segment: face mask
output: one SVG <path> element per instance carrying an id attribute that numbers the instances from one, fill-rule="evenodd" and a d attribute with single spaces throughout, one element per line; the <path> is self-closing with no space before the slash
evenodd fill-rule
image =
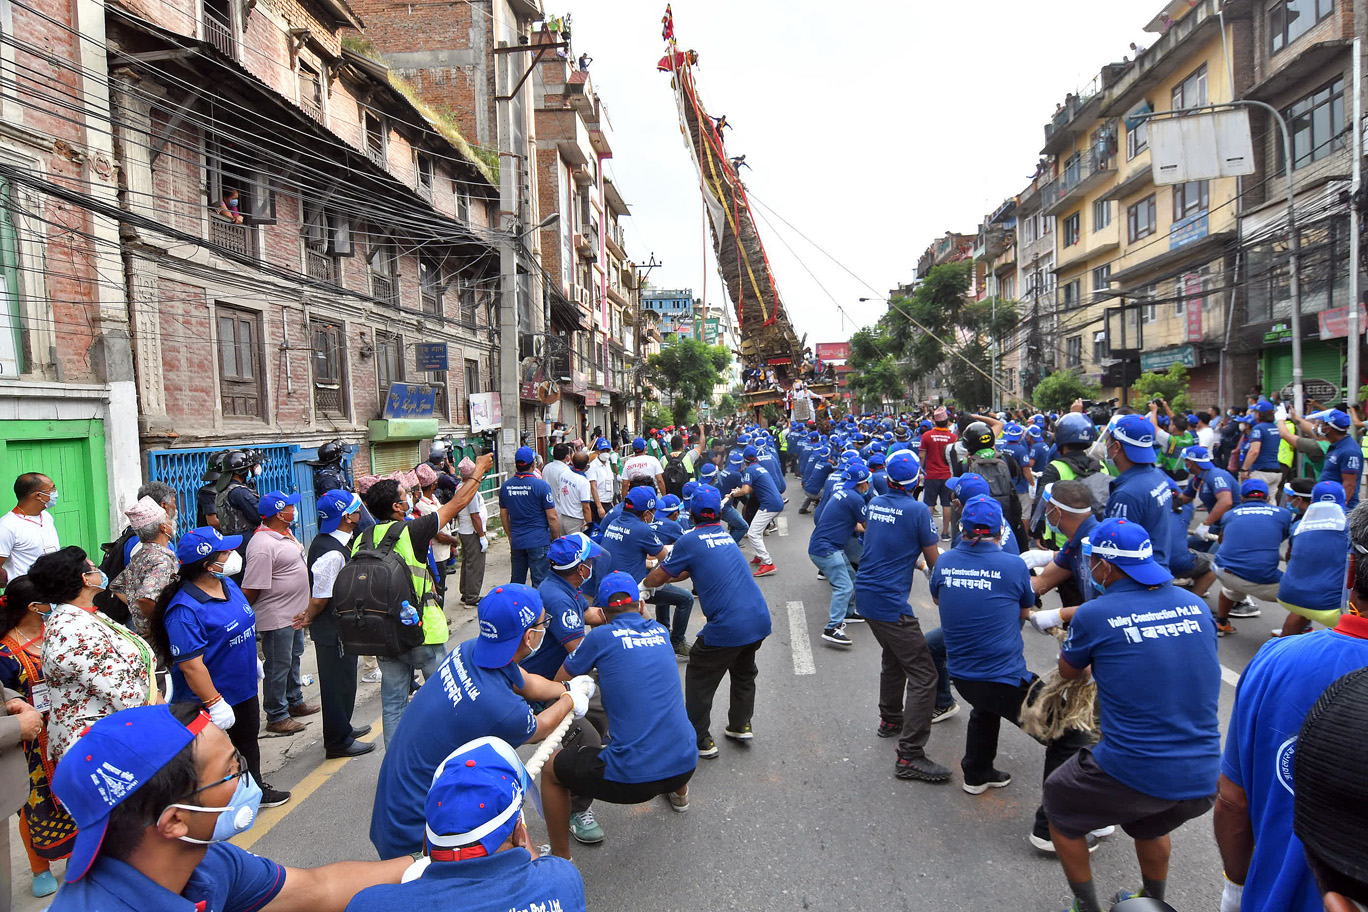
<path id="1" fill-rule="evenodd" d="M 606 451 L 598 455 L 598 458 L 600 461 L 605 463 L 609 461 L 609 455 Z"/>
<path id="2" fill-rule="evenodd" d="M 222 571 L 215 571 L 211 570 L 210 573 L 218 579 L 222 579 L 233 576 L 240 572 L 242 568 L 242 559 L 240 554 L 236 551 L 230 551 L 227 558 L 224 561 L 224 565 Z"/>
<path id="3" fill-rule="evenodd" d="M 1045 520 L 1047 529 L 1051 535 L 1059 535 L 1060 531 L 1056 523 L 1050 520 L 1050 514 L 1047 509 L 1045 516 Z"/>
<path id="4" fill-rule="evenodd" d="M 263 467 L 260 465 L 255 465 L 252 470 L 252 476 L 259 476 L 263 474 Z"/>
<path id="5" fill-rule="evenodd" d="M 183 841 L 199 845 L 222 843 L 250 829 L 256 818 L 262 796 L 261 790 L 249 773 L 239 778 L 236 790 L 227 806 L 220 808 L 212 808 L 181 804 L 175 804 L 170 806 L 193 811 L 219 814 L 211 837 L 207 841 L 186 836 L 178 837 Z"/>
<path id="6" fill-rule="evenodd" d="M 49 507 L 56 504 L 59 498 L 59 491 L 55 488 L 47 494 L 47 504 Z"/>
<path id="7" fill-rule="evenodd" d="M 97 568 L 86 572 L 85 576 L 98 573 L 100 578 L 100 583 L 96 588 L 103 590 L 108 589 L 109 579 L 106 573 L 102 570 Z"/>
<path id="8" fill-rule="evenodd" d="M 416 502 L 414 497 L 411 495 L 407 495 L 406 500 L 409 511 L 414 510 L 416 506 Z"/>
<path id="9" fill-rule="evenodd" d="M 56 607 L 56 603 L 46 603 L 46 610 L 30 607 L 34 612 L 44 619 L 48 617 Z M 43 604 L 45 603 L 33 603 L 34 605 Z"/>
<path id="10" fill-rule="evenodd" d="M 1089 578 L 1095 591 L 1099 595 L 1105 594 L 1107 588 L 1106 584 L 1098 580 L 1095 573 L 1093 565 L 1090 562 L 1089 569 Z"/>

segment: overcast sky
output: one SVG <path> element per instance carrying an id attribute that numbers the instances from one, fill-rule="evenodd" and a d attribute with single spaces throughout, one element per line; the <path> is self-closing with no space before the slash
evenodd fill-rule
<path id="1" fill-rule="evenodd" d="M 883 313 L 883 301 L 858 302 L 875 293 L 843 270 L 843 266 L 882 294 L 912 277 L 919 254 L 947 229 L 971 234 L 984 214 L 1025 187 L 1043 143 L 1043 125 L 1066 94 L 1086 84 L 1104 64 L 1130 54 L 1129 42 L 1150 43 L 1143 26 L 1160 10 L 1163 0 L 959 0 L 845 0 L 675 0 L 673 6 L 679 47 L 699 52 L 698 83 L 705 107 L 735 126 L 726 135 L 728 154 L 748 156 L 742 173 L 784 304 L 799 333 L 812 342 L 842 340 Z M 728 303 L 708 242 L 706 263 L 701 193 L 680 130 L 668 76 L 654 69 L 663 52 L 661 0 L 545 0 L 547 13 L 572 13 L 574 52 L 592 55 L 591 78 L 611 116 L 615 154 L 609 170 L 633 212 L 627 223 L 629 255 L 643 263 L 652 252 L 664 264 L 648 276 L 656 287 L 690 287 L 713 303 Z M 796 232 L 806 235 L 842 265 L 825 256 Z M 793 225 L 790 229 L 764 209 L 766 205 Z"/>

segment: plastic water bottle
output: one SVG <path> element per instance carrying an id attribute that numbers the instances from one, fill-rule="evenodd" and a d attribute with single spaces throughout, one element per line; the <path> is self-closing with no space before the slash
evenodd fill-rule
<path id="1" fill-rule="evenodd" d="M 416 625 L 419 621 L 419 616 L 417 610 L 413 607 L 409 601 L 405 600 L 401 605 L 400 620 L 403 625 L 408 626 Z"/>

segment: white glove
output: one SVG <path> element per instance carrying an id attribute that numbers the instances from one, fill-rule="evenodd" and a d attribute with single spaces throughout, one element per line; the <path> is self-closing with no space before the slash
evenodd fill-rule
<path id="1" fill-rule="evenodd" d="M 584 717 L 588 710 L 589 706 L 589 697 L 581 690 L 571 690 L 567 692 L 571 695 L 572 701 L 572 711 L 575 718 L 580 719 Z"/>
<path id="2" fill-rule="evenodd" d="M 1243 886 L 1235 884 L 1228 879 L 1224 878 L 1224 886 L 1220 906 L 1220 912 L 1240 912 L 1242 898 Z"/>
<path id="3" fill-rule="evenodd" d="M 258 681 L 264 680 L 264 664 L 262 659 L 259 656 L 256 661 Z"/>
<path id="4" fill-rule="evenodd" d="M 1047 566 L 1055 558 L 1055 552 L 1049 550 L 1039 549 L 1030 549 L 1020 554 L 1021 558 L 1028 569 L 1035 569 Z"/>
<path id="5" fill-rule="evenodd" d="M 656 591 L 652 588 L 645 587 L 644 580 L 639 583 L 639 600 L 644 601 L 653 596 Z"/>
<path id="6" fill-rule="evenodd" d="M 1051 628 L 1064 626 L 1061 615 L 1061 609 L 1051 609 L 1034 612 L 1029 619 L 1030 624 L 1038 631 L 1046 634 Z"/>
<path id="7" fill-rule="evenodd" d="M 1205 540 L 1210 538 L 1210 528 L 1209 524 L 1203 523 L 1196 527 L 1195 532 L 1196 537 Z"/>
<path id="8" fill-rule="evenodd" d="M 583 692 L 588 699 L 592 699 L 597 691 L 597 683 L 590 675 L 580 675 L 573 678 L 568 682 L 570 690 Z"/>
<path id="9" fill-rule="evenodd" d="M 479 537 L 480 550 L 482 553 L 487 551 L 489 542 L 488 541 L 488 536 L 483 535 Z"/>
<path id="10" fill-rule="evenodd" d="M 221 698 L 206 709 L 210 719 L 219 729 L 226 731 L 232 727 L 236 721 L 234 712 L 225 699 Z"/>

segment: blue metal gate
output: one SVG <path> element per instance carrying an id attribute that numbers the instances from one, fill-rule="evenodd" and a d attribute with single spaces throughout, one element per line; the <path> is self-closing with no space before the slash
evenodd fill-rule
<path id="1" fill-rule="evenodd" d="M 253 447 L 263 455 L 263 473 L 255 482 L 258 491 L 262 493 L 278 490 L 289 492 L 298 490 L 303 496 L 298 510 L 301 539 L 307 542 L 316 531 L 317 524 L 311 468 L 302 461 L 313 457 L 317 450 L 310 450 L 300 459 L 301 447 L 291 444 L 261 445 Z M 203 484 L 202 476 L 207 466 L 208 457 L 224 448 L 186 448 L 151 450 L 147 455 L 149 480 L 164 482 L 177 490 L 177 535 L 193 529 L 196 515 L 196 493 Z"/>

